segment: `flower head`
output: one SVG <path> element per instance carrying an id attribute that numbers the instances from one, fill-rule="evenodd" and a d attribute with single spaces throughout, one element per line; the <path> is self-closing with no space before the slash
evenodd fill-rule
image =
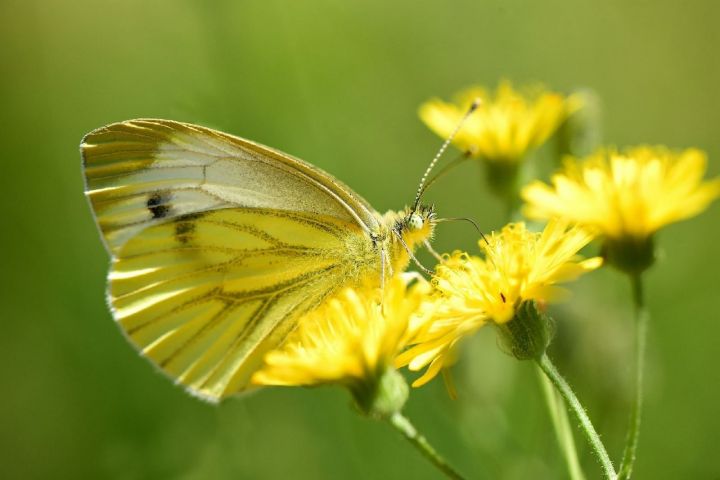
<path id="1" fill-rule="evenodd" d="M 564 169 L 552 176 L 552 187 L 537 180 L 524 188 L 522 195 L 526 202 L 525 212 L 530 218 L 541 219 L 557 216 L 594 228 L 604 235 L 616 239 L 625 237 L 646 238 L 665 225 L 696 215 L 707 207 L 720 193 L 720 179 L 702 183 L 707 161 L 704 153 L 696 149 L 690 149 L 680 152 L 673 152 L 663 147 L 636 147 L 620 153 L 612 150 L 602 150 L 581 161 L 573 158 L 566 159 Z"/>
<path id="2" fill-rule="evenodd" d="M 521 193 L 526 203 L 524 210 L 526 215 L 535 219 L 561 217 L 593 229 L 605 237 L 605 248 L 611 262 L 627 271 L 641 271 L 652 263 L 652 235 L 665 225 L 694 216 L 706 208 L 720 193 L 720 179 L 702 182 L 707 160 L 704 153 L 696 149 L 675 152 L 663 147 L 636 147 L 625 151 L 601 150 L 582 161 L 568 157 L 563 169 L 552 176 L 552 186 L 536 181 L 525 187 Z"/>
<path id="3" fill-rule="evenodd" d="M 386 283 L 382 303 L 379 289 L 347 288 L 302 319 L 298 327 L 280 348 L 266 354 L 264 367 L 253 375 L 253 382 L 258 385 L 307 386 L 326 384 L 340 384 L 349 388 L 360 403 L 373 400 L 357 396 L 372 397 L 387 371 L 392 369 L 395 356 L 406 345 L 410 335 L 409 320 L 429 291 L 428 282 L 420 281 L 409 287 L 401 276 L 397 276 Z"/>
<path id="4" fill-rule="evenodd" d="M 419 114 L 424 123 L 437 134 L 447 139 L 454 130 L 474 100 L 480 99 L 480 106 L 467 120 L 452 142 L 462 150 L 483 158 L 491 162 L 516 162 L 521 160 L 529 151 L 542 145 L 557 129 L 566 118 L 580 107 L 580 98 L 575 96 L 565 97 L 558 93 L 549 92 L 539 87 L 526 94 L 522 94 L 512 88 L 511 84 L 506 81 L 501 83 L 493 95 L 481 87 L 473 87 L 459 93 L 454 103 L 448 103 L 438 99 L 433 99 L 423 104 L 420 108 Z"/>
<path id="5" fill-rule="evenodd" d="M 412 385 L 421 386 L 435 376 L 441 368 L 453 363 L 455 346 L 459 340 L 489 322 L 500 325 L 514 321 L 519 307 L 526 301 L 534 301 L 541 304 L 557 301 L 565 297 L 567 292 L 558 286 L 600 266 L 602 261 L 599 257 L 583 260 L 577 254 L 593 237 L 589 232 L 578 227 L 570 227 L 566 221 L 551 220 L 542 233 L 529 232 L 524 223 L 509 224 L 499 233 L 479 242 L 485 258 L 475 257 L 456 251 L 437 267 L 433 283 L 436 291 L 433 299 L 422 306 L 424 325 L 412 340 L 413 346 L 398 358 L 398 364 L 408 364 L 411 370 L 419 370 L 429 365 L 428 371 Z"/>

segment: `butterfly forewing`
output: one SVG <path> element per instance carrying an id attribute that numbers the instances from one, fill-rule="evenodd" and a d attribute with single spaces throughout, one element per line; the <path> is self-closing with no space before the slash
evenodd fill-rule
<path id="1" fill-rule="evenodd" d="M 160 120 L 139 120 L 110 125 L 89 134 L 82 143 L 88 196 L 112 259 L 108 293 L 115 319 L 140 351 L 174 379 L 202 397 L 215 400 L 248 388 L 249 379 L 267 351 L 278 346 L 304 313 L 312 309 L 340 286 L 361 281 L 363 276 L 380 272 L 380 256 L 367 233 L 376 227 L 379 217 L 360 197 L 328 175 L 304 162 L 251 142 L 200 127 Z"/>
<path id="2" fill-rule="evenodd" d="M 264 208 L 328 215 L 357 224 L 369 231 L 378 225 L 377 215 L 365 200 L 331 176 L 308 163 L 261 145 L 207 128 L 164 120 L 134 120 L 106 126 L 88 134 L 81 145 L 86 178 L 86 191 L 109 250 L 113 252 L 135 234 L 149 225 L 186 214 L 234 206 Z"/>

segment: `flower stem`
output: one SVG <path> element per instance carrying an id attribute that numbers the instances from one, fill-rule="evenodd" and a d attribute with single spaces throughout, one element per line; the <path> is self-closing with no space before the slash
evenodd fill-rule
<path id="1" fill-rule="evenodd" d="M 600 438 L 592 424 L 586 412 L 569 385 L 566 381 L 559 373 L 547 355 L 543 354 L 536 362 L 540 368 L 554 385 L 579 423 L 582 431 L 596 455 L 602 467 L 605 478 L 615 480 L 616 476 L 614 468 L 607 452 Z"/>
<path id="2" fill-rule="evenodd" d="M 543 373 L 541 369 L 537 370 L 549 414 L 553 425 L 557 440 L 566 462 L 569 476 L 571 480 L 586 480 L 578 458 L 574 439 L 566 407 L 562 399 L 554 389 L 553 385 L 549 379 Z"/>
<path id="3" fill-rule="evenodd" d="M 643 380 L 645 349 L 649 315 L 645 306 L 642 279 L 640 274 L 631 275 L 633 300 L 634 304 L 636 333 L 635 344 L 635 396 L 629 422 L 629 427 L 622 461 L 619 471 L 618 478 L 624 480 L 630 479 L 636 455 L 641 419 L 643 388 Z"/>
<path id="4" fill-rule="evenodd" d="M 420 434 L 417 430 L 407 418 L 399 412 L 396 412 L 387 418 L 389 423 L 397 430 L 417 449 L 444 474 L 449 478 L 456 480 L 463 480 L 464 477 L 448 464 L 446 460 L 438 454 L 436 450 L 432 447 L 424 436 Z"/>

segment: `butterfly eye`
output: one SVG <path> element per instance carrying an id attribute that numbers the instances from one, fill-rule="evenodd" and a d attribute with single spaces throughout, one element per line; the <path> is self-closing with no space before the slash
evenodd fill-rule
<path id="1" fill-rule="evenodd" d="M 412 213 L 407 219 L 407 223 L 408 227 L 412 230 L 418 230 L 422 229 L 424 225 L 424 221 L 422 217 L 416 213 Z"/>

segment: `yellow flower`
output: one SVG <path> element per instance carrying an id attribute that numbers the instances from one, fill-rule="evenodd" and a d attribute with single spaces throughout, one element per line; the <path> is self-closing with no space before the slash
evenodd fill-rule
<path id="1" fill-rule="evenodd" d="M 509 82 L 505 81 L 498 86 L 494 96 L 482 87 L 472 87 L 458 94 L 454 103 L 447 103 L 438 99 L 433 99 L 420 106 L 419 114 L 422 120 L 427 126 L 441 137 L 446 138 L 452 133 L 475 99 L 481 99 L 480 106 L 468 119 L 455 137 L 453 143 L 462 150 L 483 158 L 491 162 L 516 162 L 521 160 L 529 151 L 542 145 L 557 129 L 568 116 L 579 108 L 581 102 L 578 96 L 565 97 L 560 94 L 547 91 L 539 87 L 525 95 L 514 90 Z"/>
<path id="2" fill-rule="evenodd" d="M 665 225 L 694 216 L 706 208 L 720 193 L 720 179 L 702 183 L 707 161 L 704 152 L 692 148 L 681 152 L 673 152 L 663 147 L 636 147 L 621 153 L 611 150 L 602 150 L 582 161 L 572 158 L 566 160 L 564 169 L 552 176 L 552 187 L 539 181 L 533 182 L 524 188 L 522 194 L 526 202 L 525 212 L 530 218 L 541 219 L 558 216 L 596 229 L 605 236 L 615 239 L 630 237 L 642 239 L 650 236 Z"/>
<path id="3" fill-rule="evenodd" d="M 541 304 L 561 300 L 568 293 L 557 285 L 575 279 L 584 273 L 599 267 L 603 261 L 598 257 L 582 260 L 576 253 L 594 238 L 588 231 L 576 226 L 572 227 L 565 221 L 551 220 L 541 234 L 528 231 L 524 223 L 509 224 L 499 233 L 479 242 L 485 259 L 457 252 L 448 257 L 437 267 L 433 282 L 436 292 L 434 298 L 422 306 L 424 324 L 412 340 L 413 346 L 398 358 L 397 365 L 408 365 L 411 370 L 416 371 L 430 365 L 425 374 L 414 382 L 412 386 L 420 386 L 432 379 L 440 370 L 454 362 L 454 350 L 458 341 L 489 322 L 501 325 L 514 320 L 518 309 L 523 302 L 533 300 Z"/>
<path id="4" fill-rule="evenodd" d="M 528 217 L 538 219 L 554 217 L 562 217 L 595 230 L 605 237 L 605 253 L 609 261 L 625 271 L 632 273 L 642 272 L 654 261 L 652 239 L 653 234 L 665 225 L 694 216 L 706 208 L 720 193 L 720 179 L 702 182 L 707 162 L 705 154 L 698 149 L 688 149 L 681 152 L 674 152 L 664 147 L 635 147 L 620 153 L 613 150 L 602 150 L 583 160 L 567 158 L 563 169 L 552 176 L 552 187 L 537 180 L 526 186 L 521 193 L 525 201 L 524 212 Z"/>
<path id="5" fill-rule="evenodd" d="M 280 348 L 266 354 L 264 367 L 254 374 L 253 382 L 258 385 L 306 386 L 325 384 L 339 384 L 349 387 L 354 394 L 371 394 L 386 371 L 392 369 L 395 356 L 406 345 L 409 335 L 409 320 L 429 291 L 429 284 L 421 280 L 408 288 L 405 279 L 399 276 L 392 279 L 386 284 L 383 296 L 384 302 L 380 303 L 381 292 L 377 289 L 359 289 L 347 288 L 305 317 L 297 328 Z"/>

